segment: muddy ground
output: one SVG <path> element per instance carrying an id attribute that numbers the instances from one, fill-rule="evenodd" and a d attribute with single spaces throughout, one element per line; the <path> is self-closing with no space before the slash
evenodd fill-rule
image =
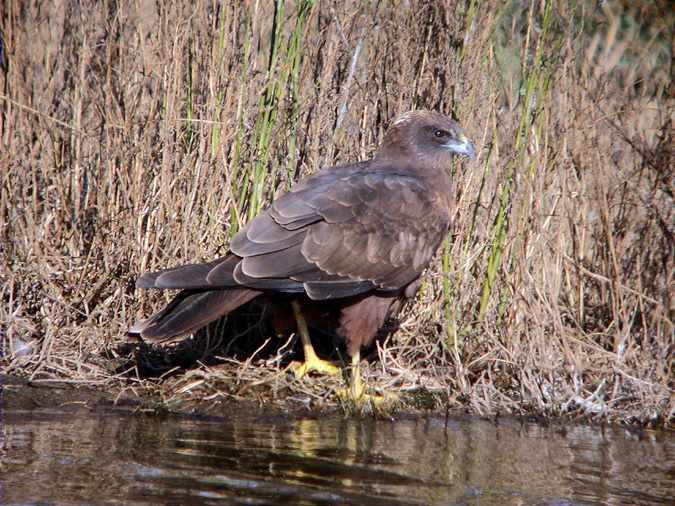
<path id="1" fill-rule="evenodd" d="M 245 413 L 263 417 L 306 418 L 318 418 L 327 414 L 342 413 L 346 416 L 361 416 L 386 418 L 392 421 L 430 416 L 442 416 L 456 420 L 489 420 L 498 425 L 501 420 L 518 421 L 522 423 L 538 423 L 544 426 L 553 426 L 562 433 L 570 426 L 590 423 L 598 427 L 619 426 L 630 431 L 637 437 L 642 437 L 645 431 L 662 430 L 673 432 L 673 424 L 664 420 L 649 424 L 622 424 L 594 423 L 590 418 L 567 417 L 549 418 L 537 415 L 517 416 L 510 415 L 478 416 L 463 408 L 445 409 L 424 407 L 422 392 L 405 396 L 397 410 L 386 413 L 347 413 L 342 407 L 325 402 L 322 406 L 304 401 L 290 398 L 280 403 L 262 402 L 249 399 L 243 400 L 206 400 L 192 396 L 170 404 L 163 401 L 157 388 L 143 387 L 128 388 L 122 385 L 102 388 L 56 381 L 31 381 L 15 376 L 0 375 L 0 411 L 25 411 L 50 409 L 62 411 L 85 411 L 98 412 L 112 409 L 153 416 L 187 416 L 201 418 L 229 418 L 235 410 L 238 415 Z"/>

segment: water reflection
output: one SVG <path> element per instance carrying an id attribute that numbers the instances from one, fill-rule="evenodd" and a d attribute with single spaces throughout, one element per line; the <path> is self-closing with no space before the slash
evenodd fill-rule
<path id="1" fill-rule="evenodd" d="M 237 412 L 229 419 L 162 418 L 109 411 L 96 413 L 39 411 L 4 413 L 0 423 L 0 504 L 258 504 L 667 504 L 675 487 L 675 440 L 669 432 L 636 437 L 617 429 L 607 430 L 585 427 L 568 427 L 564 432 L 532 424 L 521 424 L 515 421 L 496 424 L 481 420 L 407 419 L 394 421 L 345 419 L 339 416 L 290 417 Z"/>

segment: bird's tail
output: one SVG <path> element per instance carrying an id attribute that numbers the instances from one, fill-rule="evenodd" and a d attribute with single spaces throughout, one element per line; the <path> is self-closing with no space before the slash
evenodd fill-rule
<path id="1" fill-rule="evenodd" d="M 140 337 L 147 341 L 159 343 L 167 343 L 198 330 L 213 321 L 229 313 L 247 302 L 260 295 L 260 291 L 243 288 L 226 288 L 214 290 L 183 290 L 163 309 L 147 319 L 136 322 L 128 331 L 128 336 Z"/>
<path id="2" fill-rule="evenodd" d="M 238 287 L 232 273 L 240 259 L 232 254 L 208 263 L 185 265 L 156 272 L 147 273 L 140 277 L 136 284 L 137 288 L 182 289 L 177 296 L 163 309 L 148 319 L 139 321 L 132 326 L 127 333 L 131 336 L 139 337 L 152 342 L 169 342 L 200 329 L 209 323 L 227 314 L 243 304 L 260 295 L 261 291 Z"/>

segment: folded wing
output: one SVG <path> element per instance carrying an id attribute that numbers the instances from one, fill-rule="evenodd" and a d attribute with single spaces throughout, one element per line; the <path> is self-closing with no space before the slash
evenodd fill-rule
<path id="1" fill-rule="evenodd" d="M 434 189 L 412 171 L 388 166 L 373 167 L 363 163 L 333 169 L 307 178 L 293 190 L 278 199 L 233 238 L 230 246 L 231 254 L 208 263 L 187 265 L 144 275 L 136 282 L 139 288 L 177 288 L 199 290 L 242 287 L 292 293 L 307 293 L 313 300 L 324 300 L 351 296 L 374 290 L 395 291 L 402 289 L 421 275 L 449 228 L 449 212 L 440 205 Z"/>
<path id="2" fill-rule="evenodd" d="M 268 210 L 257 217 L 233 239 L 230 251 L 240 259 L 232 271 L 224 264 L 217 265 L 208 276 L 209 281 L 220 283 L 227 281 L 230 272 L 237 284 L 251 288 L 306 293 L 315 301 L 349 296 L 373 290 L 400 290 L 418 277 L 429 262 L 449 228 L 449 213 L 434 200 L 435 192 L 411 171 L 397 170 L 391 167 L 365 167 L 360 164 L 339 168 L 307 178 L 302 185 L 278 199 Z"/>

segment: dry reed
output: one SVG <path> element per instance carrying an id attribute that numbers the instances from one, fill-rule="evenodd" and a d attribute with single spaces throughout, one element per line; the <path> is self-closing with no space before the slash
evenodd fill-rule
<path id="1" fill-rule="evenodd" d="M 402 315 L 397 331 L 380 343 L 367 373 L 372 384 L 402 391 L 424 389 L 432 405 L 464 406 L 481 415 L 499 412 L 586 416 L 641 423 L 666 423 L 673 418 L 673 101 L 673 15 L 666 2 L 433 2 L 172 2 L 168 3 L 71 1 L 61 4 L 7 0 L 0 7 L 0 301 L 2 372 L 121 386 L 144 379 L 123 343 L 129 322 L 157 308 L 164 295 L 133 291 L 134 279 L 142 272 L 197 259 L 210 259 L 226 250 L 229 237 L 263 206 L 301 176 L 325 166 L 368 157 L 394 115 L 416 107 L 455 113 L 480 149 L 480 160 L 453 168 L 461 192 L 454 230 L 414 304 Z M 246 353 L 233 353 L 227 344 L 234 330 L 209 334 L 198 350 L 145 350 L 166 402 L 187 396 L 327 399 L 318 389 L 286 379 L 280 365 L 293 345 L 276 344 L 273 353 L 250 355 L 269 339 L 260 323 L 260 337 Z M 189 351 L 179 375 L 173 369 Z"/>

